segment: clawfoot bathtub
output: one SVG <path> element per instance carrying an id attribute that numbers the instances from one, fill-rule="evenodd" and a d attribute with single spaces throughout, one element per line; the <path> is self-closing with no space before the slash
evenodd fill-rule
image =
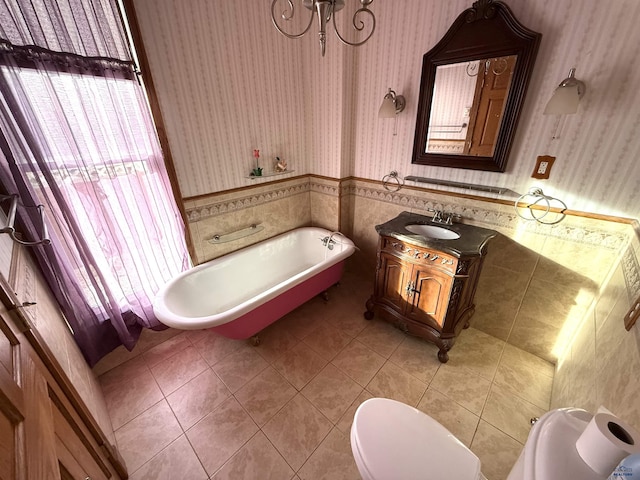
<path id="1" fill-rule="evenodd" d="M 154 304 L 154 313 L 161 322 L 168 326 L 179 329 L 201 329 L 210 328 L 227 338 L 242 339 L 250 337 L 315 296 L 323 292 L 340 280 L 345 261 L 356 250 L 353 242 L 339 233 L 316 227 L 304 227 L 286 233 L 213 260 L 184 272 L 165 285 L 157 295 Z"/>

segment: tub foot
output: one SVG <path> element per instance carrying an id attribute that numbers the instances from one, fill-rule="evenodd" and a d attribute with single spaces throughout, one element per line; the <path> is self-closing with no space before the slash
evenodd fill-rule
<path id="1" fill-rule="evenodd" d="M 253 335 L 255 336 L 250 337 L 250 343 L 255 347 L 259 346 L 261 342 L 260 337 L 257 335 Z"/>
<path id="2" fill-rule="evenodd" d="M 321 293 L 321 296 L 324 301 L 327 302 L 329 301 L 329 294 L 328 290 L 325 290 L 325 291 Z"/>

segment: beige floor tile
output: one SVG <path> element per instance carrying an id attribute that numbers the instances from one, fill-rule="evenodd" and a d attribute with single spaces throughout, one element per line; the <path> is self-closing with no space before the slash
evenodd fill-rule
<path id="1" fill-rule="evenodd" d="M 186 431 L 198 421 L 212 411 L 230 395 L 229 391 L 223 383 L 209 367 L 206 370 L 191 380 L 168 396 L 167 400 L 183 429 Z"/>
<path id="2" fill-rule="evenodd" d="M 331 422 L 325 417 L 307 400 L 299 393 L 273 418 L 263 427 L 263 431 L 291 467 L 296 471 L 302 466 L 332 428 Z"/>
<path id="3" fill-rule="evenodd" d="M 300 341 L 292 332 L 287 329 L 287 325 L 276 322 L 259 333 L 260 341 L 260 346 L 256 348 L 256 352 L 260 354 L 267 362 L 272 363 L 279 357 L 299 343 Z"/>
<path id="4" fill-rule="evenodd" d="M 248 442 L 219 470 L 210 478 L 214 480 L 285 480 L 290 479 L 294 476 L 294 472 L 261 431 L 260 431 Z"/>
<path id="5" fill-rule="evenodd" d="M 369 391 L 363 390 L 360 394 L 356 399 L 349 407 L 336 424 L 336 427 L 345 435 L 349 436 L 355 413 L 358 407 L 365 401 L 373 397 Z"/>
<path id="6" fill-rule="evenodd" d="M 144 352 L 180 334 L 185 332 L 182 330 L 168 328 L 170 329 L 160 330 L 143 329 L 138 342 L 137 346 Z"/>
<path id="7" fill-rule="evenodd" d="M 546 411 L 522 399 L 514 394 L 509 390 L 505 389 L 494 384 L 487 400 L 486 405 L 482 414 L 482 419 L 524 444 L 526 442 L 531 426 L 530 419 L 536 417 L 542 416 Z"/>
<path id="8" fill-rule="evenodd" d="M 348 435 L 344 435 L 336 428 L 334 428 L 306 462 L 298 473 L 302 480 L 360 480 L 361 478 L 354 460 Z"/>
<path id="9" fill-rule="evenodd" d="M 192 345 L 188 338 L 186 331 L 169 339 L 151 348 L 142 355 L 149 368 L 153 367 L 164 360 L 173 356 L 181 352 Z"/>
<path id="10" fill-rule="evenodd" d="M 364 318 L 363 314 L 365 310 L 365 300 L 358 302 L 351 300 L 340 303 L 335 302 L 332 307 L 334 311 L 332 315 L 326 319 L 336 328 L 351 337 L 355 337 L 369 325 L 369 321 Z"/>
<path id="11" fill-rule="evenodd" d="M 155 379 L 140 356 L 111 370 L 99 378 L 114 431 L 131 420 L 162 399 L 163 395 Z"/>
<path id="12" fill-rule="evenodd" d="M 486 422 L 480 420 L 476 433 L 472 442 L 471 449 L 479 458 L 481 462 L 481 469 L 485 476 L 490 480 L 506 480 L 522 449 L 523 445 Z"/>
<path id="13" fill-rule="evenodd" d="M 405 371 L 427 384 L 431 381 L 441 365 L 437 357 L 438 348 L 434 345 L 419 338 L 410 336 L 406 336 L 402 342 L 390 357 L 389 360 L 397 365 Z"/>
<path id="14" fill-rule="evenodd" d="M 465 368 L 452 366 L 446 364 L 441 366 L 430 385 L 430 387 L 442 393 L 473 413 L 477 415 L 481 415 L 490 387 L 491 383 Z"/>
<path id="15" fill-rule="evenodd" d="M 302 394 L 331 421 L 336 423 L 363 390 L 363 388 L 347 376 L 340 371 L 333 365 L 329 364 L 302 390 Z"/>
<path id="16" fill-rule="evenodd" d="M 474 435 L 480 418 L 441 393 L 429 387 L 420 401 L 417 408 L 432 417 L 446 428 L 455 436 L 466 445 L 470 447 Z"/>
<path id="17" fill-rule="evenodd" d="M 399 345 L 405 339 L 405 334 L 388 323 L 381 320 L 371 320 L 369 324 L 357 337 L 359 341 L 377 353 L 386 358 L 390 357 Z"/>
<path id="18" fill-rule="evenodd" d="M 259 373 L 256 377 L 235 393 L 235 397 L 249 413 L 256 423 L 261 426 L 268 422 L 296 393 L 296 389 L 271 366 Z"/>
<path id="19" fill-rule="evenodd" d="M 174 480 L 180 478 L 192 480 L 206 480 L 208 476 L 194 452 L 191 446 L 184 435 L 182 435 L 130 476 L 130 480 Z"/>
<path id="20" fill-rule="evenodd" d="M 462 331 L 450 353 L 449 365 L 465 367 L 486 379 L 491 381 L 493 380 L 506 343 L 505 342 L 472 327 Z"/>
<path id="21" fill-rule="evenodd" d="M 507 346 L 497 371 L 495 379 L 496 384 L 509 390 L 513 393 L 545 410 L 549 409 L 553 379 L 553 365 L 535 356 L 510 345 Z"/>
<path id="22" fill-rule="evenodd" d="M 390 398 L 415 407 L 419 401 L 426 389 L 428 385 L 404 371 L 399 367 L 393 363 L 387 362 L 377 373 L 366 388 L 370 392 L 376 397 Z"/>
<path id="23" fill-rule="evenodd" d="M 251 380 L 266 368 L 268 367 L 268 363 L 255 350 L 252 346 L 251 348 L 241 348 L 236 351 L 217 363 L 212 368 L 222 380 L 231 392 L 235 392 Z"/>
<path id="24" fill-rule="evenodd" d="M 120 453 L 124 459 L 129 472 L 134 472 L 182 434 L 182 430 L 179 424 L 166 401 L 164 399 L 159 402 L 114 432 Z"/>
<path id="25" fill-rule="evenodd" d="M 303 341 L 306 344 L 322 357 L 330 361 L 347 345 L 351 342 L 352 338 L 329 323 L 326 323 L 319 326 L 308 334 Z"/>
<path id="26" fill-rule="evenodd" d="M 230 397 L 215 410 L 206 416 L 186 433 L 190 443 L 209 475 L 213 474 L 247 442 L 258 430 L 257 426 L 235 398 Z"/>
<path id="27" fill-rule="evenodd" d="M 178 355 L 163 360 L 151 369 L 152 373 L 165 396 L 168 395 L 202 372 L 209 368 L 207 364 L 194 347 L 187 347 Z"/>
<path id="28" fill-rule="evenodd" d="M 385 362 L 384 358 L 367 347 L 357 340 L 353 340 L 348 346 L 344 348 L 332 362 L 335 366 L 345 373 L 354 380 L 364 387 L 368 384 Z"/>
<path id="29" fill-rule="evenodd" d="M 218 334 L 210 330 L 201 330 L 192 342 L 194 346 L 207 363 L 212 366 L 231 354 L 246 346 L 246 341 L 229 339 Z"/>
<path id="30" fill-rule="evenodd" d="M 150 371 L 146 363 L 140 355 L 131 359 L 121 364 L 102 375 L 98 378 L 103 389 L 110 389 L 129 382 L 137 376 Z"/>
<path id="31" fill-rule="evenodd" d="M 297 339 L 301 340 L 305 338 L 314 330 L 326 322 L 327 312 L 327 307 L 325 302 L 319 297 L 315 297 L 281 319 L 277 322 L 284 326 L 287 331 L 294 335 Z"/>
<path id="32" fill-rule="evenodd" d="M 300 390 L 312 380 L 324 367 L 329 361 L 324 359 L 317 354 L 304 343 L 300 342 L 275 360 L 272 365 L 275 369 L 285 377 L 296 389 Z"/>
<path id="33" fill-rule="evenodd" d="M 121 345 L 101 359 L 92 369 L 93 373 L 97 376 L 101 376 L 108 372 L 114 368 L 121 365 L 130 360 L 142 355 L 144 352 L 137 344 L 131 352 Z"/>

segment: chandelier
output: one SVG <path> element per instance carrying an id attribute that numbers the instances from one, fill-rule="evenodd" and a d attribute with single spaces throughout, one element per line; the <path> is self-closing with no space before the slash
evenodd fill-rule
<path id="1" fill-rule="evenodd" d="M 271 7 L 271 15 L 274 26 L 280 33 L 288 38 L 294 39 L 299 38 L 306 34 L 311 28 L 315 14 L 318 13 L 319 33 L 318 32 L 322 56 L 325 56 L 326 36 L 326 26 L 328 22 L 332 21 L 334 31 L 341 42 L 347 45 L 354 46 L 359 46 L 367 42 L 371 37 L 375 29 L 376 20 L 374 14 L 368 8 L 374 0 L 360 0 L 361 7 L 354 13 L 352 21 L 353 27 L 357 32 L 362 32 L 365 28 L 366 24 L 362 20 L 363 17 L 369 17 L 371 22 L 371 30 L 362 41 L 356 42 L 349 42 L 340 34 L 336 25 L 335 13 L 341 10 L 345 5 L 345 0 L 301 0 L 303 6 L 311 12 L 309 22 L 304 30 L 299 33 L 287 33 L 278 22 L 281 21 L 287 22 L 293 19 L 295 12 L 294 0 L 273 0 Z M 286 7 L 278 16 L 276 13 L 276 4 L 286 2 Z"/>

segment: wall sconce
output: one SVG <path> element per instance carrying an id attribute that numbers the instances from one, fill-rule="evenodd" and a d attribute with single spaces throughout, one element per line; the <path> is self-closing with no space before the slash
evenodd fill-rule
<path id="1" fill-rule="evenodd" d="M 396 122 L 394 126 L 394 131 L 393 135 L 397 136 L 397 115 L 404 110 L 406 103 L 405 97 L 401 95 L 397 95 L 390 87 L 384 98 L 378 113 L 378 118 L 395 118 Z"/>
<path id="2" fill-rule="evenodd" d="M 396 92 L 389 88 L 388 92 L 385 96 L 382 103 L 378 113 L 378 118 L 396 118 L 396 115 L 403 111 L 406 105 L 406 101 L 404 96 L 400 95 L 396 95 Z"/>
<path id="3" fill-rule="evenodd" d="M 568 77 L 563 80 L 556 89 L 553 95 L 545 107 L 543 114 L 562 115 L 573 114 L 577 112 L 579 102 L 586 90 L 585 83 L 575 78 L 575 68 L 571 68 Z"/>

